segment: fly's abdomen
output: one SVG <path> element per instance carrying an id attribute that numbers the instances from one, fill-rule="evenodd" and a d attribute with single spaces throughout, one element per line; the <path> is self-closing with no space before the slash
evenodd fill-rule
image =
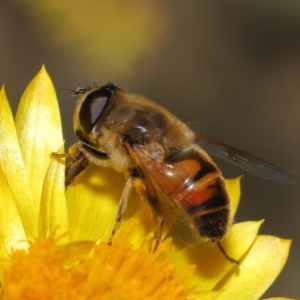
<path id="1" fill-rule="evenodd" d="M 223 178 L 217 177 L 206 183 L 198 180 L 193 187 L 190 193 L 186 194 L 186 198 L 181 199 L 187 211 L 193 219 L 201 237 L 210 241 L 211 242 L 216 242 L 221 240 L 226 234 L 228 226 L 231 221 L 230 215 L 229 202 L 226 190 L 224 189 Z M 189 197 L 193 197 L 194 201 L 189 203 L 189 206 L 186 205 L 187 201 L 185 200 L 193 199 Z"/>
<path id="2" fill-rule="evenodd" d="M 184 152 L 180 157 L 174 156 L 172 163 L 175 169 L 180 170 L 183 175 L 185 171 L 185 177 L 181 176 L 182 183 L 181 187 L 173 190 L 169 195 L 181 203 L 192 221 L 194 230 L 199 235 L 198 239 L 203 239 L 212 242 L 220 241 L 224 237 L 231 222 L 229 200 L 227 192 L 225 187 L 225 183 L 220 171 L 212 161 L 209 156 L 193 148 L 189 151 Z"/>

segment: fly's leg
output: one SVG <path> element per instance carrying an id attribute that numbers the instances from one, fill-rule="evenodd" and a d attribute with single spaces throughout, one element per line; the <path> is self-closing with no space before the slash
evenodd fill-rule
<path id="1" fill-rule="evenodd" d="M 55 159 L 56 157 L 56 159 L 63 158 L 67 158 L 71 157 L 72 158 L 76 156 L 76 153 L 78 149 L 78 143 L 76 143 L 72 145 L 68 150 L 68 152 L 63 153 L 53 152 L 51 155 L 51 157 Z"/>
<path id="2" fill-rule="evenodd" d="M 155 244 L 153 250 L 154 253 L 157 249 L 161 241 L 162 233 L 163 229 L 164 221 L 163 215 L 158 215 L 158 227 L 155 233 Z"/>
<path id="3" fill-rule="evenodd" d="M 229 260 L 229 261 L 237 266 L 239 266 L 239 261 L 234 259 L 227 254 L 225 250 L 220 243 L 221 242 L 217 242 L 217 244 L 220 250 L 227 260 Z"/>
<path id="4" fill-rule="evenodd" d="M 111 245 L 112 241 L 112 238 L 115 234 L 119 227 L 122 217 L 123 214 L 127 206 L 129 196 L 132 189 L 132 183 L 133 177 L 128 177 L 127 181 L 120 200 L 119 203 L 119 205 L 117 213 L 114 227 L 112 231 L 110 241 L 109 239 L 108 245 Z"/>
<path id="5" fill-rule="evenodd" d="M 66 168 L 65 175 L 65 186 L 67 187 L 73 182 L 77 175 L 81 173 L 87 167 L 89 163 L 88 159 L 84 156 L 83 152 L 79 152 L 67 166 Z"/>
<path id="6" fill-rule="evenodd" d="M 52 157 L 56 159 L 63 158 L 72 158 L 72 161 L 67 165 L 65 173 L 65 185 L 66 187 L 70 185 L 74 180 L 76 176 L 80 173 L 87 167 L 89 162 L 88 160 L 85 156 L 82 151 L 78 151 L 78 143 L 74 143 L 69 149 L 68 152 L 64 153 L 52 153 Z"/>
<path id="7" fill-rule="evenodd" d="M 133 181 L 135 177 L 133 176 L 128 177 L 128 178 L 124 189 L 120 200 L 115 222 L 115 224 L 112 231 L 110 241 L 109 239 L 108 245 L 112 245 L 112 237 L 114 236 L 118 229 L 122 218 L 122 216 L 127 206 L 129 196 L 133 186 Z M 156 251 L 161 241 L 163 227 L 164 223 L 164 219 L 163 214 L 157 214 L 158 222 L 158 227 L 155 234 L 155 242 L 153 250 L 154 253 Z"/>

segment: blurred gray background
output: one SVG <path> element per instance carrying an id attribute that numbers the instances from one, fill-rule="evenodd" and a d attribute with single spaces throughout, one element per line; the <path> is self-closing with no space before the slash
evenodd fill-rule
<path id="1" fill-rule="evenodd" d="M 8 96 L 13 105 L 14 113 L 23 90 L 44 63 L 57 89 L 77 88 L 76 80 L 83 86 L 94 81 L 100 84 L 112 81 L 134 92 L 148 96 L 169 109 L 183 121 L 199 121 L 200 128 L 205 127 L 209 136 L 282 167 L 300 181 L 300 1 L 273 0 L 269 1 L 215 1 L 211 0 L 161 1 L 99 1 L 95 0 L 79 1 L 34 1 L 0 0 L 0 83 L 5 83 Z M 264 297 L 279 296 L 300 298 L 299 272 L 300 260 L 300 185 L 287 185 L 254 177 L 224 162 L 216 160 L 227 178 L 245 173 L 242 183 L 242 200 L 235 221 L 267 219 L 260 232 L 293 239 L 291 253 L 285 269 Z M 72 131 L 72 116 L 75 99 L 70 97 L 70 91 L 58 91 L 67 147 L 76 140 Z"/>

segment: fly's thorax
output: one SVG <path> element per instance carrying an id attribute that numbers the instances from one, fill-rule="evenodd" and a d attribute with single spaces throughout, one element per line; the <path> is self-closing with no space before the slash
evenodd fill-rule
<path id="1" fill-rule="evenodd" d="M 115 103 L 109 114 L 103 123 L 103 125 L 110 130 L 117 132 L 125 136 L 131 136 L 133 141 L 136 141 L 137 144 L 148 143 L 154 141 L 162 144 L 164 148 L 190 144 L 194 136 L 191 130 L 165 109 L 148 99 L 139 95 L 131 94 L 126 94 L 126 97 L 116 94 Z"/>
<path id="2" fill-rule="evenodd" d="M 170 147 L 178 147 L 191 144 L 194 137 L 193 132 L 184 124 L 164 108 L 150 100 L 142 96 L 128 93 L 112 84 L 109 84 L 102 87 L 90 90 L 85 89 L 79 100 L 74 113 L 74 130 L 79 139 L 84 143 L 107 153 L 109 158 L 113 160 L 112 164 L 116 164 L 118 169 L 124 169 L 130 160 L 126 151 L 125 143 L 129 143 L 131 147 L 140 146 L 144 146 L 148 151 L 151 158 L 161 160 L 161 162 L 166 155 Z"/>

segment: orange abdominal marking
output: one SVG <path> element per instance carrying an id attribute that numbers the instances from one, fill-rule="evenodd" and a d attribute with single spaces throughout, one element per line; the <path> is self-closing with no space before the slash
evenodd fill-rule
<path id="1" fill-rule="evenodd" d="M 174 163 L 174 167 L 176 167 L 181 168 L 187 172 L 186 176 L 189 178 L 192 178 L 196 176 L 197 174 L 201 169 L 201 167 L 197 161 L 193 159 L 187 159 Z"/>
<path id="2" fill-rule="evenodd" d="M 201 190 L 193 189 L 188 193 L 183 196 L 182 200 L 181 200 L 183 205 L 186 207 L 192 207 L 197 206 L 204 203 L 208 200 L 213 196 L 215 195 L 217 191 L 215 187 L 211 188 L 212 187 L 202 187 Z"/>

